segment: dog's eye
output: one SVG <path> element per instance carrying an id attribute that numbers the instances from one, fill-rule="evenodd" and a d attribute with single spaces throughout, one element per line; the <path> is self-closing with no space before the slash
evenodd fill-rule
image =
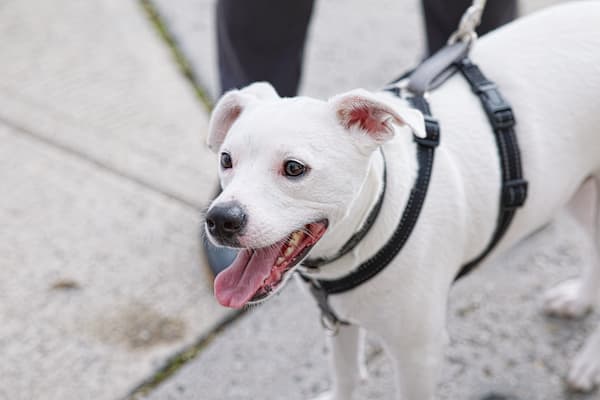
<path id="1" fill-rule="evenodd" d="M 220 163 L 222 168 L 227 169 L 232 168 L 232 161 L 231 157 L 229 153 L 223 152 L 222 154 L 221 152 Z"/>
<path id="2" fill-rule="evenodd" d="M 284 163 L 284 172 L 286 176 L 291 177 L 298 177 L 303 175 L 306 171 L 306 166 L 301 163 L 295 160 L 289 160 Z"/>

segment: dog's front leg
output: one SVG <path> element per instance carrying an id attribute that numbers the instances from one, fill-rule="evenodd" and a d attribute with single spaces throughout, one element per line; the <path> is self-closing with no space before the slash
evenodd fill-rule
<path id="1" fill-rule="evenodd" d="M 380 320 L 382 330 L 374 332 L 381 338 L 385 350 L 393 362 L 396 387 L 396 398 L 400 400 L 433 400 L 437 379 L 443 356 L 443 350 L 448 341 L 448 337 L 445 325 L 446 313 L 446 296 L 444 291 L 429 289 L 430 297 L 422 301 L 410 302 L 406 297 L 404 303 L 406 307 L 395 315 L 391 313 L 382 313 Z"/>
<path id="2" fill-rule="evenodd" d="M 400 400 L 430 400 L 434 398 L 434 394 L 438 371 L 441 363 L 443 349 L 444 339 L 441 338 L 426 344 L 416 345 L 410 340 L 406 340 L 400 339 L 398 344 L 393 344 L 387 349 L 392 358 L 395 373 L 396 393 L 396 398 Z"/>
<path id="3" fill-rule="evenodd" d="M 366 374 L 364 344 L 365 333 L 358 325 L 342 325 L 336 334 L 329 337 L 330 359 L 332 365 L 333 375 L 333 387 L 331 391 L 320 396 L 315 400 L 349 400 L 361 379 L 366 379 Z"/>

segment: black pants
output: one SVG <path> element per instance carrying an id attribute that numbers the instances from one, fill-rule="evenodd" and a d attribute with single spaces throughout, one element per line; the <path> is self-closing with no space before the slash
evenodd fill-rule
<path id="1" fill-rule="evenodd" d="M 295 96 L 297 91 L 301 72 L 305 40 L 314 0 L 217 0 L 218 55 L 221 89 L 223 92 L 233 88 L 239 88 L 255 81 L 270 81 L 281 96 Z M 444 45 L 450 35 L 456 28 L 462 14 L 471 4 L 472 0 L 422 0 L 423 13 L 425 20 L 428 51 L 431 54 Z M 516 0 L 488 0 L 478 32 L 483 34 L 513 19 L 517 12 Z"/>

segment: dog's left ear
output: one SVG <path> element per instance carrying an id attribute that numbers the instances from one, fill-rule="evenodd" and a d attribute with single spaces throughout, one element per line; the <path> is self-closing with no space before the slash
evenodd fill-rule
<path id="1" fill-rule="evenodd" d="M 329 102 L 333 107 L 339 122 L 347 129 L 356 128 L 367 134 L 378 143 L 382 143 L 392 138 L 394 133 L 393 124 L 397 124 L 401 126 L 405 125 L 410 127 L 416 136 L 424 138 L 426 136 L 423 115 L 417 110 L 409 108 L 395 109 L 386 104 L 380 100 L 374 95 L 367 91 L 362 89 L 357 89 L 331 98 Z"/>
<path id="2" fill-rule="evenodd" d="M 216 152 L 224 140 L 230 128 L 246 108 L 260 100 L 266 100 L 279 98 L 278 94 L 272 86 L 267 82 L 257 82 L 239 90 L 231 90 L 224 94 L 217 103 L 211 115 L 208 131 L 207 142 L 208 146 L 211 150 Z"/>

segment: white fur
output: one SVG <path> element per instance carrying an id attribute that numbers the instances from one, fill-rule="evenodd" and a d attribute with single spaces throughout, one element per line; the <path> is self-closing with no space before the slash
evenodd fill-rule
<path id="1" fill-rule="evenodd" d="M 246 247 L 261 247 L 274 243 L 307 223 L 328 217 L 329 230 L 311 251 L 311 257 L 332 255 L 361 225 L 381 190 L 382 160 L 377 148 L 382 141 L 388 170 L 388 186 L 381 214 L 367 236 L 352 253 L 324 268 L 314 276 L 324 278 L 339 277 L 375 253 L 394 231 L 416 175 L 416 152 L 410 130 L 422 133 L 422 120 L 400 100 L 387 93 L 350 92 L 326 102 L 307 98 L 282 99 L 260 85 L 263 96 L 256 96 L 257 85 L 225 96 L 214 112 L 208 143 L 231 154 L 235 167 L 220 172 L 224 191 L 214 202 L 237 200 L 247 208 L 248 229 L 240 241 Z M 341 318 L 354 322 L 357 327 L 345 327 L 333 340 L 334 389 L 324 399 L 348 400 L 361 374 L 358 325 L 378 335 L 394 362 L 399 400 L 432 400 L 445 337 L 446 301 L 453 279 L 461 265 L 480 254 L 494 231 L 498 209 L 500 176 L 498 153 L 491 129 L 477 99 L 461 76 L 456 75 L 428 97 L 434 114 L 441 121 L 442 141 L 436 153 L 431 183 L 421 216 L 404 249 L 384 271 L 355 290 L 330 297 L 331 304 Z M 546 305 L 549 312 L 567 316 L 580 316 L 596 303 L 600 285 L 597 184 L 600 177 L 600 2 L 583 2 L 556 7 L 521 19 L 478 40 L 471 57 L 491 80 L 495 81 L 515 111 L 525 177 L 529 182 L 529 197 L 524 207 L 519 210 L 507 234 L 487 260 L 504 251 L 551 220 L 565 206 L 581 221 L 596 244 L 581 280 L 564 284 L 548 293 Z M 585 391 L 600 383 L 600 327 L 579 353 L 568 377 L 570 385 Z M 358 96 L 377 109 L 373 116 L 394 125 L 391 133 L 365 131 L 356 126 L 346 127 L 339 118 L 349 106 L 343 96 Z M 285 158 L 299 159 L 311 167 L 308 175 L 293 181 L 278 173 Z M 243 109 L 232 122 L 225 117 L 232 103 Z"/>

